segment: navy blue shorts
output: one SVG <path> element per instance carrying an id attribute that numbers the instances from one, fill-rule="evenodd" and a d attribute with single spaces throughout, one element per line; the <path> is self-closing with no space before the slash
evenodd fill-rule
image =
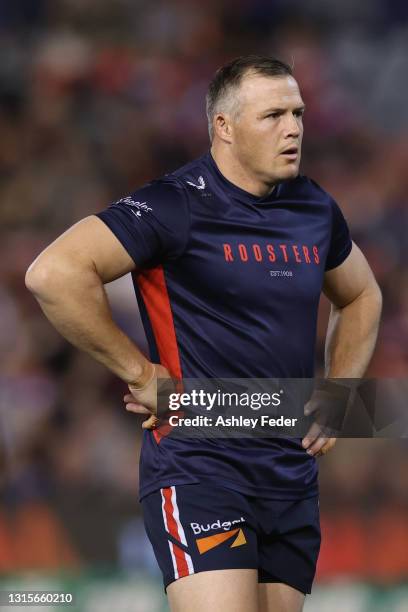
<path id="1" fill-rule="evenodd" d="M 250 496 L 222 487 L 194 484 L 164 487 L 141 500 L 146 530 L 162 573 L 165 587 L 179 578 L 203 571 L 223 569 L 258 569 L 258 582 L 283 582 L 306 594 L 311 592 L 320 545 L 319 505 L 317 496 L 297 501 L 276 500 Z"/>

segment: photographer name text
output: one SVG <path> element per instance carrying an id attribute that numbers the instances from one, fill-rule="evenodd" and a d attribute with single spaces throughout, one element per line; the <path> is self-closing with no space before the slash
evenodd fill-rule
<path id="1" fill-rule="evenodd" d="M 216 418 L 200 415 L 192 417 L 182 417 L 178 415 L 171 415 L 168 420 L 169 424 L 173 427 L 237 427 L 254 429 L 257 427 L 294 427 L 299 419 L 284 417 L 283 415 L 273 418 L 267 415 L 262 415 L 258 417 L 228 416 L 228 417 L 221 415 Z"/>

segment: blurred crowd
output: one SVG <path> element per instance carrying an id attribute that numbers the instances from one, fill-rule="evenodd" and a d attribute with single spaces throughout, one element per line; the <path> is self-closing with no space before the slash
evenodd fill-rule
<path id="1" fill-rule="evenodd" d="M 292 64 L 307 106 L 302 170 L 334 195 L 347 217 L 354 238 L 367 257 L 383 290 L 384 310 L 378 346 L 368 375 L 382 377 L 408 376 L 408 179 L 407 100 L 408 90 L 408 4 L 400 0 L 308 0 L 209 0 L 205 3 L 194 0 L 8 0 L 0 5 L 0 572 L 30 567 L 78 567 L 82 565 L 118 563 L 125 567 L 151 566 L 151 558 L 142 532 L 137 501 L 140 421 L 123 410 L 124 385 L 87 357 L 74 350 L 52 329 L 24 285 L 24 271 L 41 249 L 74 222 L 101 209 L 152 178 L 161 175 L 202 154 L 209 147 L 204 100 L 207 83 L 218 66 L 235 56 L 252 52 L 274 55 Z M 344 440 L 321 464 L 322 522 L 326 534 L 319 570 L 322 578 L 347 573 L 380 580 L 408 577 L 408 457 L 406 441 L 398 440 Z M 129 280 L 124 278 L 108 289 L 116 320 L 142 347 L 146 346 Z M 328 304 L 322 299 L 316 369 L 321 374 Z"/>

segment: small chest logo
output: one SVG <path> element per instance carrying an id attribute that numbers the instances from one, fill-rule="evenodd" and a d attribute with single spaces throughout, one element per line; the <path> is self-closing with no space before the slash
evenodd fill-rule
<path id="1" fill-rule="evenodd" d="M 199 176 L 198 179 L 198 184 L 194 183 L 190 181 L 186 181 L 187 183 L 188 184 L 194 187 L 199 190 L 204 190 L 206 186 L 205 180 L 204 180 L 203 176 Z"/>

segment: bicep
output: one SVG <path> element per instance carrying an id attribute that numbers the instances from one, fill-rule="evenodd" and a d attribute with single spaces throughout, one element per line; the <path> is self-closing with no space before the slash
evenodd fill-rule
<path id="1" fill-rule="evenodd" d="M 364 255 L 357 245 L 353 242 L 352 250 L 349 255 L 343 263 L 337 267 L 325 273 L 323 288 L 324 293 L 334 306 L 341 308 L 345 307 L 356 299 L 367 290 L 373 289 L 378 290 L 377 285 L 370 267 Z"/>
<path id="2" fill-rule="evenodd" d="M 121 243 L 103 221 L 95 216 L 89 216 L 78 222 L 61 235 L 42 252 L 33 265 L 40 263 L 54 267 L 73 266 L 79 269 L 93 269 L 101 279 L 103 283 L 109 282 L 126 274 L 136 268 L 135 263 Z"/>

